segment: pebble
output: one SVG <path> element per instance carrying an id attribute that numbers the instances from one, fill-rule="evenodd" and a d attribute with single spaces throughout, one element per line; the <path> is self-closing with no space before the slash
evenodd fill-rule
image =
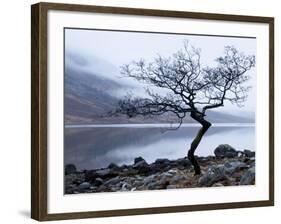
<path id="1" fill-rule="evenodd" d="M 255 183 L 255 158 L 253 152 L 247 151 L 248 157 L 243 156 L 231 158 L 227 158 L 227 156 L 217 157 L 212 156 L 206 157 L 198 157 L 202 172 L 202 176 L 194 176 L 194 170 L 189 161 L 185 158 L 175 160 L 161 159 L 157 159 L 154 163 L 148 164 L 141 156 L 134 159 L 134 164 L 118 166 L 113 163 L 108 166 L 108 168 L 95 170 L 88 170 L 81 172 L 76 171 L 65 175 L 65 194 L 75 194 L 89 192 L 105 192 L 150 190 L 161 189 L 172 189 L 188 187 L 218 187 L 238 185 L 247 185 Z M 229 146 L 223 145 L 225 152 L 233 151 Z"/>
<path id="2" fill-rule="evenodd" d="M 79 189 L 82 190 L 89 189 L 91 185 L 91 184 L 87 182 L 84 182 L 79 185 Z"/>

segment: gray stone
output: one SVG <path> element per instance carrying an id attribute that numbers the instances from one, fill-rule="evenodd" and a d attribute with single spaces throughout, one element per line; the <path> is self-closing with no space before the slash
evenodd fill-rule
<path id="1" fill-rule="evenodd" d="M 91 182 L 95 180 L 96 177 L 97 179 L 97 175 L 95 170 L 89 170 L 85 172 L 85 180 L 89 182 Z"/>
<path id="2" fill-rule="evenodd" d="M 247 157 L 252 158 L 250 157 L 255 157 L 255 153 L 256 152 L 252 151 L 245 149 L 243 152 Z"/>
<path id="3" fill-rule="evenodd" d="M 250 167 L 255 167 L 255 161 L 250 161 Z"/>
<path id="4" fill-rule="evenodd" d="M 122 190 L 117 187 L 111 187 L 111 189 L 110 187 L 111 191 L 115 192 L 120 190 Z"/>
<path id="5" fill-rule="evenodd" d="M 215 183 L 211 186 L 214 187 L 222 187 L 225 186 L 221 183 Z"/>
<path id="6" fill-rule="evenodd" d="M 107 169 L 103 169 L 95 171 L 96 175 L 96 177 L 105 178 L 111 178 L 116 176 L 117 175 L 116 172 L 115 173 L 112 169 L 106 168 Z"/>
<path id="7" fill-rule="evenodd" d="M 255 167 L 250 168 L 243 176 L 242 176 L 240 181 L 240 185 L 247 185 L 252 184 L 255 180 Z"/>
<path id="8" fill-rule="evenodd" d="M 101 176 L 105 176 L 108 175 L 111 171 L 111 170 L 107 168 L 108 169 L 104 169 L 98 170 L 96 172 L 97 175 L 103 177 Z"/>
<path id="9" fill-rule="evenodd" d="M 159 184 L 156 182 L 150 182 L 147 186 L 147 187 L 149 190 L 158 189 L 159 188 Z"/>
<path id="10" fill-rule="evenodd" d="M 158 158 L 160 159 L 156 159 L 155 162 L 157 164 L 165 164 L 170 162 L 168 159 L 164 158 Z"/>
<path id="11" fill-rule="evenodd" d="M 69 164 L 65 165 L 65 174 L 68 175 L 76 172 L 77 170 L 75 165 L 73 164 Z"/>
<path id="12" fill-rule="evenodd" d="M 145 184 L 141 181 L 137 180 L 132 184 L 136 187 L 138 187 L 143 185 Z M 147 184 L 150 182 L 145 183 Z"/>
<path id="13" fill-rule="evenodd" d="M 103 184 L 103 179 L 102 179 L 98 177 L 99 178 L 95 178 L 91 183 L 96 186 L 99 186 Z"/>
<path id="14" fill-rule="evenodd" d="M 71 182 L 74 183 L 72 184 L 79 185 L 85 181 L 83 180 L 76 178 L 78 179 L 75 179 Z"/>
<path id="15" fill-rule="evenodd" d="M 144 166 L 148 166 L 147 162 L 144 160 L 142 160 L 138 162 L 133 165 L 133 168 L 136 168 Z"/>
<path id="16" fill-rule="evenodd" d="M 145 161 L 142 157 L 136 157 L 134 160 L 134 164 L 136 164 L 142 161 L 146 162 Z"/>
<path id="17" fill-rule="evenodd" d="M 118 182 L 115 187 L 120 188 L 121 188 L 124 182 L 120 181 L 122 182 Z"/>
<path id="18" fill-rule="evenodd" d="M 145 177 L 143 180 L 143 184 L 146 185 L 147 185 L 154 180 L 155 176 L 156 175 L 152 175 Z"/>
<path id="19" fill-rule="evenodd" d="M 166 172 L 169 173 L 173 175 L 176 175 L 177 174 L 177 170 L 175 169 L 171 169 Z"/>
<path id="20" fill-rule="evenodd" d="M 67 186 L 66 185 L 65 194 L 73 194 L 74 191 L 78 191 L 79 190 L 78 186 L 74 185 L 75 184 L 71 184 Z"/>
<path id="21" fill-rule="evenodd" d="M 93 191 L 97 190 L 97 187 L 95 186 L 91 186 L 89 189 Z"/>
<path id="22" fill-rule="evenodd" d="M 151 169 L 149 165 L 147 164 L 145 160 L 142 160 L 138 162 L 133 165 L 133 168 L 138 170 L 139 173 L 144 174 L 145 174 L 151 171 Z"/>
<path id="23" fill-rule="evenodd" d="M 204 175 L 200 177 L 198 182 L 200 186 L 212 186 L 215 182 L 220 181 L 225 179 L 225 170 L 224 165 L 217 165 L 215 166 L 211 166 Z"/>
<path id="24" fill-rule="evenodd" d="M 127 184 L 129 183 L 124 183 L 121 188 L 121 191 L 130 191 L 132 189 L 131 185 Z"/>
<path id="25" fill-rule="evenodd" d="M 225 166 L 225 172 L 228 174 L 232 175 L 233 173 L 242 169 L 249 168 L 249 167 L 246 163 L 238 161 L 233 161 L 225 163 L 224 168 Z"/>
<path id="26" fill-rule="evenodd" d="M 147 185 L 147 187 L 149 190 L 160 189 L 166 189 L 166 186 L 169 185 L 169 181 L 166 180 L 165 176 L 162 176 L 164 177 L 159 180 L 154 180 Z"/>
<path id="27" fill-rule="evenodd" d="M 115 185 L 121 181 L 119 176 L 117 176 L 113 178 L 108 180 L 105 182 L 104 181 L 104 185 Z"/>
<path id="28" fill-rule="evenodd" d="M 160 176 L 163 180 L 163 178 L 168 178 L 166 177 L 170 178 L 175 176 L 176 174 L 177 176 L 177 171 L 174 169 L 171 169 L 167 170 L 167 171 L 160 174 Z"/>
<path id="29" fill-rule="evenodd" d="M 238 151 L 237 151 L 231 146 L 227 144 L 222 144 L 218 146 L 214 151 L 215 156 L 218 158 L 233 158 L 237 156 L 238 156 Z"/>
<path id="30" fill-rule="evenodd" d="M 80 184 L 78 188 L 80 189 L 78 190 L 85 190 L 90 188 L 91 186 L 91 184 L 87 182 L 84 182 Z"/>
<path id="31" fill-rule="evenodd" d="M 139 181 L 142 181 L 144 177 L 143 176 L 135 175 L 135 179 Z"/>
<path id="32" fill-rule="evenodd" d="M 114 163 L 110 163 L 107 168 L 112 169 L 117 169 L 120 167 Z"/>
<path id="33" fill-rule="evenodd" d="M 170 181 L 171 184 L 176 184 L 186 179 L 185 178 L 183 175 L 176 175 L 172 177 Z"/>
<path id="34" fill-rule="evenodd" d="M 163 175 L 160 176 L 169 177 L 173 177 L 175 175 L 171 173 L 169 173 L 168 171 L 161 174 Z"/>
<path id="35" fill-rule="evenodd" d="M 209 158 L 207 157 L 199 157 L 198 156 L 197 161 L 204 162 L 208 162 L 209 160 Z"/>
<path id="36" fill-rule="evenodd" d="M 108 187 L 107 187 L 103 185 L 99 186 L 100 187 L 96 190 L 99 192 L 103 192 L 108 191 Z"/>

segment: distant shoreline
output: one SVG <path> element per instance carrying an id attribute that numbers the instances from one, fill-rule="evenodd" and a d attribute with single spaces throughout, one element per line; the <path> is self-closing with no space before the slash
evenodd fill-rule
<path id="1" fill-rule="evenodd" d="M 126 127 L 131 128 L 158 128 L 156 127 L 163 128 L 174 128 L 178 126 L 180 124 L 176 123 L 150 123 L 146 123 L 142 124 L 136 123 L 132 124 L 132 123 L 129 124 L 125 123 L 127 124 L 65 124 L 64 127 L 67 128 L 116 128 L 122 128 Z M 255 127 L 255 123 L 214 123 L 213 122 L 212 127 Z M 181 124 L 181 127 L 199 127 L 202 125 L 195 123 L 185 123 Z"/>

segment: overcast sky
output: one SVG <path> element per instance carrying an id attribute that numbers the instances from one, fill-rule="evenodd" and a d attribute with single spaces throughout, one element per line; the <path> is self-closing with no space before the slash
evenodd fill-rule
<path id="1" fill-rule="evenodd" d="M 188 35 L 163 34 L 131 32 L 103 31 L 93 30 L 65 29 L 65 47 L 66 53 L 70 53 L 77 56 L 80 60 L 81 67 L 103 75 L 108 78 L 134 85 L 139 90 L 136 81 L 120 79 L 120 66 L 129 63 L 133 60 L 137 60 L 143 58 L 149 62 L 158 54 L 162 56 L 170 56 L 178 50 L 182 48 L 184 40 L 189 40 L 189 43 L 195 47 L 201 49 L 201 58 L 202 64 L 210 66 L 215 65 L 214 59 L 222 55 L 224 51 L 224 47 L 228 45 L 233 45 L 240 51 L 246 54 L 256 55 L 256 39 L 248 38 L 220 37 L 210 36 Z M 229 103 L 225 104 L 224 108 L 220 108 L 221 111 L 238 113 L 244 111 L 255 112 L 256 100 L 255 94 L 256 88 L 256 69 L 252 69 L 249 73 L 251 78 L 248 83 L 252 88 L 249 93 L 248 99 L 245 103 L 243 109 Z"/>

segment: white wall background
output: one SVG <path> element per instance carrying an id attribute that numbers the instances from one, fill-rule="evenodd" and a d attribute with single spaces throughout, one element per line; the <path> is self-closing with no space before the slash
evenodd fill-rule
<path id="1" fill-rule="evenodd" d="M 1 169 L 0 180 L 0 223 L 37 223 L 29 218 L 30 214 L 30 5 L 37 2 L 29 0 L 1 1 L 0 16 L 0 26 L 1 30 L 0 39 L 0 95 L 1 99 L 0 122 L 0 165 Z M 267 16 L 275 16 L 275 54 L 276 58 L 275 77 L 276 88 L 275 97 L 275 112 L 276 140 L 275 144 L 276 176 L 276 206 L 264 208 L 235 209 L 186 213 L 121 217 L 63 221 L 51 223 L 95 223 L 99 224 L 150 223 L 190 223 L 195 224 L 204 223 L 208 224 L 239 223 L 278 223 L 281 217 L 281 196 L 280 192 L 281 182 L 280 174 L 281 164 L 278 160 L 281 155 L 279 149 L 281 145 L 280 137 L 280 119 L 277 115 L 281 113 L 280 100 L 281 90 L 277 87 L 280 82 L 280 55 L 281 21 L 279 1 L 275 0 L 174 0 L 167 1 L 155 0 L 146 1 L 142 0 L 79 0 L 64 0 L 69 3 L 90 4 L 114 6 L 133 7 L 207 12 Z M 59 0 L 55 2 L 65 2 Z"/>

